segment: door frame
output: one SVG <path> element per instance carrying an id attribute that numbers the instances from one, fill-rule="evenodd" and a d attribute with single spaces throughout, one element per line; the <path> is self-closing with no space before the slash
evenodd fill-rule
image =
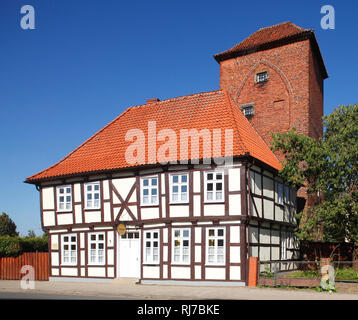
<path id="1" fill-rule="evenodd" d="M 138 261 L 139 265 L 139 270 L 138 277 L 126 277 L 120 276 L 120 255 L 121 257 L 120 246 L 121 236 L 117 233 L 116 232 L 117 236 L 117 251 L 116 253 L 117 257 L 116 262 L 117 260 L 116 273 L 116 278 L 136 278 L 140 279 L 141 277 L 141 270 L 142 272 L 141 263 L 142 263 L 141 258 L 142 258 L 141 251 L 142 247 L 141 230 L 136 229 L 130 230 L 132 229 L 128 230 L 127 229 L 127 233 L 134 232 L 138 232 L 139 236 L 139 238 L 135 239 L 138 243 L 139 245 L 139 251 L 138 253 L 139 257 Z M 128 239 L 123 239 L 126 240 Z"/>

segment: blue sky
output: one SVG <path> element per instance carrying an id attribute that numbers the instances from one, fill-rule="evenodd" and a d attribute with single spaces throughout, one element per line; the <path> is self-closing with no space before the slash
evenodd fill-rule
<path id="1" fill-rule="evenodd" d="M 149 98 L 157 97 L 161 99 L 219 89 L 219 66 L 213 58 L 213 54 L 226 50 L 239 42 L 260 28 L 286 21 L 291 21 L 304 28 L 314 29 L 330 77 L 325 82 L 325 114 L 329 113 L 340 104 L 357 104 L 357 82 L 358 66 L 356 55 L 358 49 L 356 20 L 358 5 L 356 1 L 238 1 L 187 1 L 51 0 L 0 0 L 0 169 L 0 212 L 7 212 L 18 226 L 18 230 L 23 236 L 30 228 L 40 235 L 39 195 L 34 186 L 23 183 L 25 178 L 55 163 L 130 106 L 142 104 Z M 28 3 L 35 8 L 35 30 L 23 30 L 20 26 L 20 8 Z M 336 17 L 335 30 L 323 30 L 320 26 L 322 5 L 334 6 Z"/>

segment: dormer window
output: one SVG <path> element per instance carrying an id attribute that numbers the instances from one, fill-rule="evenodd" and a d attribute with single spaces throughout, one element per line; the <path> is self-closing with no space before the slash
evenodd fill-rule
<path id="1" fill-rule="evenodd" d="M 264 72 L 259 72 L 255 74 L 255 83 L 263 83 L 267 81 L 268 81 L 268 71 L 262 71 Z"/>
<path id="2" fill-rule="evenodd" d="M 241 109 L 245 117 L 250 118 L 254 116 L 254 104 L 246 104 L 241 106 Z"/>

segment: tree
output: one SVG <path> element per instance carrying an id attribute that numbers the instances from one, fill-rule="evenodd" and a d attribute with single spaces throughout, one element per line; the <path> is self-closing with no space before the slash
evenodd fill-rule
<path id="1" fill-rule="evenodd" d="M 5 235 L 12 236 L 18 236 L 18 232 L 16 230 L 17 226 L 16 225 L 7 214 L 3 212 L 0 216 L 0 236 L 7 236 Z"/>
<path id="2" fill-rule="evenodd" d="M 35 238 L 36 236 L 35 232 L 33 230 L 29 230 L 27 236 L 29 238 Z"/>
<path id="3" fill-rule="evenodd" d="M 339 106 L 330 115 L 323 117 L 324 134 L 322 138 L 316 140 L 312 138 L 299 134 L 293 129 L 286 133 L 273 135 L 272 151 L 281 151 L 285 157 L 280 175 L 298 187 L 303 186 L 307 188 L 308 196 L 314 199 L 313 203 L 309 204 L 305 211 L 297 215 L 301 222 L 296 234 L 302 240 L 314 240 L 318 238 L 330 242 L 342 242 L 346 241 L 358 248 L 358 121 L 358 105 L 348 106 Z"/>

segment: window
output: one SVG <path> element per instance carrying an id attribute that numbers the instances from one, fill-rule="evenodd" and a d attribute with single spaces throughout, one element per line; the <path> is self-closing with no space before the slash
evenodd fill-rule
<path id="1" fill-rule="evenodd" d="M 142 205 L 154 205 L 158 204 L 158 178 L 156 177 L 148 177 L 146 178 L 142 178 L 141 182 L 142 184 Z"/>
<path id="2" fill-rule="evenodd" d="M 286 204 L 290 203 L 290 187 L 287 185 L 284 186 L 285 195 L 284 199 Z"/>
<path id="3" fill-rule="evenodd" d="M 262 83 L 268 81 L 268 71 L 266 71 L 262 72 L 256 73 L 255 78 L 255 82 L 258 83 Z"/>
<path id="4" fill-rule="evenodd" d="M 70 185 L 65 185 L 67 186 L 61 186 L 57 187 L 57 211 L 71 211 L 72 209 L 72 189 Z"/>
<path id="5" fill-rule="evenodd" d="M 189 264 L 190 262 L 190 229 L 174 229 L 173 231 L 173 235 L 172 262 L 175 264 Z"/>
<path id="6" fill-rule="evenodd" d="M 86 209 L 96 209 L 100 208 L 100 184 L 99 182 L 95 182 L 93 183 L 86 183 L 85 186 L 85 196 L 86 206 L 85 204 Z"/>
<path id="7" fill-rule="evenodd" d="M 63 235 L 61 244 L 62 250 L 62 264 L 67 265 L 76 265 L 77 263 L 77 236 L 75 235 Z"/>
<path id="8" fill-rule="evenodd" d="M 215 201 L 219 202 L 223 201 L 224 197 L 223 196 L 223 192 L 224 174 L 221 172 L 208 172 L 206 173 L 205 174 L 205 192 L 206 196 L 205 198 L 207 202 L 215 202 Z"/>
<path id="9" fill-rule="evenodd" d="M 188 174 L 173 174 L 171 175 L 170 176 L 170 186 L 171 194 L 170 198 L 172 203 L 179 203 L 188 202 Z"/>
<path id="10" fill-rule="evenodd" d="M 217 264 L 221 265 L 225 264 L 225 229 L 223 228 L 208 228 L 207 230 L 206 245 L 206 263 L 209 264 Z"/>
<path id="11" fill-rule="evenodd" d="M 253 116 L 254 116 L 254 104 L 252 103 L 247 104 L 241 105 L 241 110 L 243 113 L 245 117 L 249 118 Z"/>
<path id="12" fill-rule="evenodd" d="M 286 257 L 287 241 L 287 234 L 284 232 L 282 232 L 281 235 L 281 260 L 286 260 L 287 256 Z"/>
<path id="13" fill-rule="evenodd" d="M 145 231 L 144 234 L 145 251 L 144 255 L 144 262 L 147 263 L 159 263 L 159 232 L 160 231 L 157 230 L 153 231 Z"/>
<path id="14" fill-rule="evenodd" d="M 99 265 L 105 264 L 105 240 L 104 233 L 91 233 L 87 236 L 89 236 L 89 264 L 101 264 Z"/>
<path id="15" fill-rule="evenodd" d="M 277 200 L 276 198 L 277 203 L 282 205 L 283 203 L 283 184 L 278 182 L 276 183 L 277 191 L 276 189 L 277 195 Z"/>

